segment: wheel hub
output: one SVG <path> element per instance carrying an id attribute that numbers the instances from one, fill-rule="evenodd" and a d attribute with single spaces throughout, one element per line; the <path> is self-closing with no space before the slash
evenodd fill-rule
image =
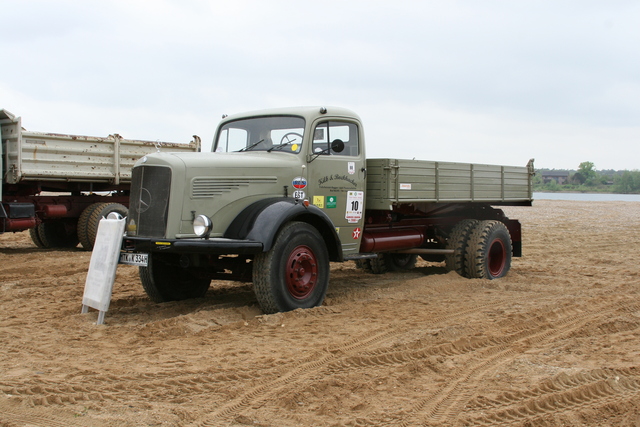
<path id="1" fill-rule="evenodd" d="M 505 266 L 506 258 L 506 249 L 504 243 L 498 239 L 493 241 L 490 247 L 488 259 L 488 266 L 490 274 L 494 277 L 498 277 L 502 272 Z"/>
<path id="2" fill-rule="evenodd" d="M 317 282 L 318 268 L 318 264 L 315 255 L 311 249 L 304 244 L 295 248 L 291 253 L 288 259 L 286 275 L 287 280 L 287 288 L 291 296 L 297 299 L 303 299 L 309 296 L 312 292 Z"/>

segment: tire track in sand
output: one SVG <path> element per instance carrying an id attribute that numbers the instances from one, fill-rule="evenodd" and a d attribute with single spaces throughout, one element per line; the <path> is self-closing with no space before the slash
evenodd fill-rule
<path id="1" fill-rule="evenodd" d="M 68 416 L 54 416 L 49 413 L 43 414 L 39 410 L 21 408 L 19 413 L 10 405 L 0 399 L 0 425 L 6 425 L 11 426 L 16 425 L 34 427 L 82 427 L 87 426 L 87 422 L 76 422 L 72 419 L 76 416 L 70 413 Z M 92 418 L 90 426 L 99 427 L 105 424 Z"/>
<path id="2" fill-rule="evenodd" d="M 295 384 L 304 383 L 309 379 L 316 376 L 320 372 L 328 370 L 332 362 L 349 357 L 362 349 L 391 340 L 403 335 L 408 327 L 403 321 L 391 326 L 385 331 L 381 332 L 376 331 L 367 333 L 360 337 L 348 341 L 340 345 L 326 349 L 326 353 L 318 358 L 303 362 L 287 367 L 287 372 L 282 374 L 278 378 L 264 381 L 246 391 L 239 396 L 209 413 L 189 426 L 208 427 L 218 426 L 221 421 L 228 421 L 240 414 L 243 409 L 250 407 L 258 408 L 270 401 L 281 400 L 284 392 L 290 392 Z M 432 320 L 434 324 L 466 316 L 495 306 L 495 302 L 480 304 L 454 314 L 438 316 Z M 511 298 L 516 301 L 516 297 Z M 505 297 L 505 301 L 510 299 Z"/>
<path id="3" fill-rule="evenodd" d="M 480 384 L 486 374 L 494 370 L 500 365 L 509 361 L 515 354 L 523 352 L 523 348 L 530 348 L 539 343 L 552 341 L 567 335 L 571 335 L 585 324 L 593 320 L 593 313 L 597 311 L 602 315 L 620 310 L 628 310 L 628 306 L 618 302 L 606 306 L 596 300 L 593 304 L 589 304 L 589 309 L 577 314 L 570 315 L 561 319 L 555 319 L 553 323 L 546 326 L 538 326 L 530 330 L 526 330 L 515 334 L 503 344 L 486 349 L 478 354 L 479 361 L 459 369 L 450 376 L 454 379 L 435 393 L 417 403 L 403 418 L 401 425 L 407 427 L 432 422 L 439 423 L 445 421 L 449 422 L 460 418 L 459 415 L 464 412 L 464 408 L 472 397 L 475 390 L 480 388 Z M 529 418 L 538 417 L 541 412 L 535 412 Z M 633 391 L 634 380 L 629 385 Z M 492 420 L 489 425 L 498 421 Z"/>
<path id="4" fill-rule="evenodd" d="M 625 369 L 599 369 L 572 375 L 562 374 L 550 380 L 545 381 L 532 389 L 522 392 L 504 393 L 491 400 L 482 401 L 477 399 L 468 405 L 472 411 L 483 415 L 464 418 L 465 424 L 492 426 L 526 422 L 535 424 L 546 416 L 568 410 L 574 410 L 584 408 L 596 408 L 615 403 L 620 403 L 622 398 L 628 401 L 636 399 L 640 391 L 640 371 L 635 367 Z"/>

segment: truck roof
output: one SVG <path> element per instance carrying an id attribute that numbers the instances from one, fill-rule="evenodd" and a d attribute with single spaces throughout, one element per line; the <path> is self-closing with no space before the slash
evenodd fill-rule
<path id="1" fill-rule="evenodd" d="M 317 106 L 304 106 L 302 107 L 293 107 L 266 109 L 240 113 L 231 115 L 224 117 L 223 122 L 249 117 L 260 116 L 290 115 L 303 117 L 307 121 L 312 120 L 322 115 L 325 115 L 333 117 L 343 117 L 354 118 L 360 121 L 360 117 L 353 111 L 345 108 L 331 106 L 327 107 Z"/>

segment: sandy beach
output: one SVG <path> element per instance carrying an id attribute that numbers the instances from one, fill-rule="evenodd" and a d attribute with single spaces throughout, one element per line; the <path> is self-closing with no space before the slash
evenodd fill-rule
<path id="1" fill-rule="evenodd" d="M 412 271 L 374 275 L 357 270 L 354 263 L 333 264 L 329 290 L 323 307 L 264 316 L 258 306 L 250 284 L 215 281 L 204 299 L 153 304 L 142 290 L 136 267 L 120 265 L 105 325 L 96 325 L 97 311 L 81 314 L 82 295 L 91 253 L 80 250 L 48 250 L 35 248 L 27 232 L 0 236 L 0 427 L 237 426 L 640 426 L 640 202 L 579 202 L 540 200 L 531 207 L 506 207 L 506 214 L 523 222 L 523 258 L 515 258 L 509 275 L 496 281 L 470 280 L 445 271 L 442 264 L 420 261 Z"/>

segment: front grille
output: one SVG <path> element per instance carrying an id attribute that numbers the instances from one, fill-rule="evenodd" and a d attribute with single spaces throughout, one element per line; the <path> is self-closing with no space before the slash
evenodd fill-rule
<path id="1" fill-rule="evenodd" d="M 167 216 L 170 193 L 171 179 L 171 169 L 167 167 L 151 166 L 141 166 L 133 169 L 132 174 L 129 214 L 127 228 L 129 235 L 144 237 L 165 237 Z"/>

